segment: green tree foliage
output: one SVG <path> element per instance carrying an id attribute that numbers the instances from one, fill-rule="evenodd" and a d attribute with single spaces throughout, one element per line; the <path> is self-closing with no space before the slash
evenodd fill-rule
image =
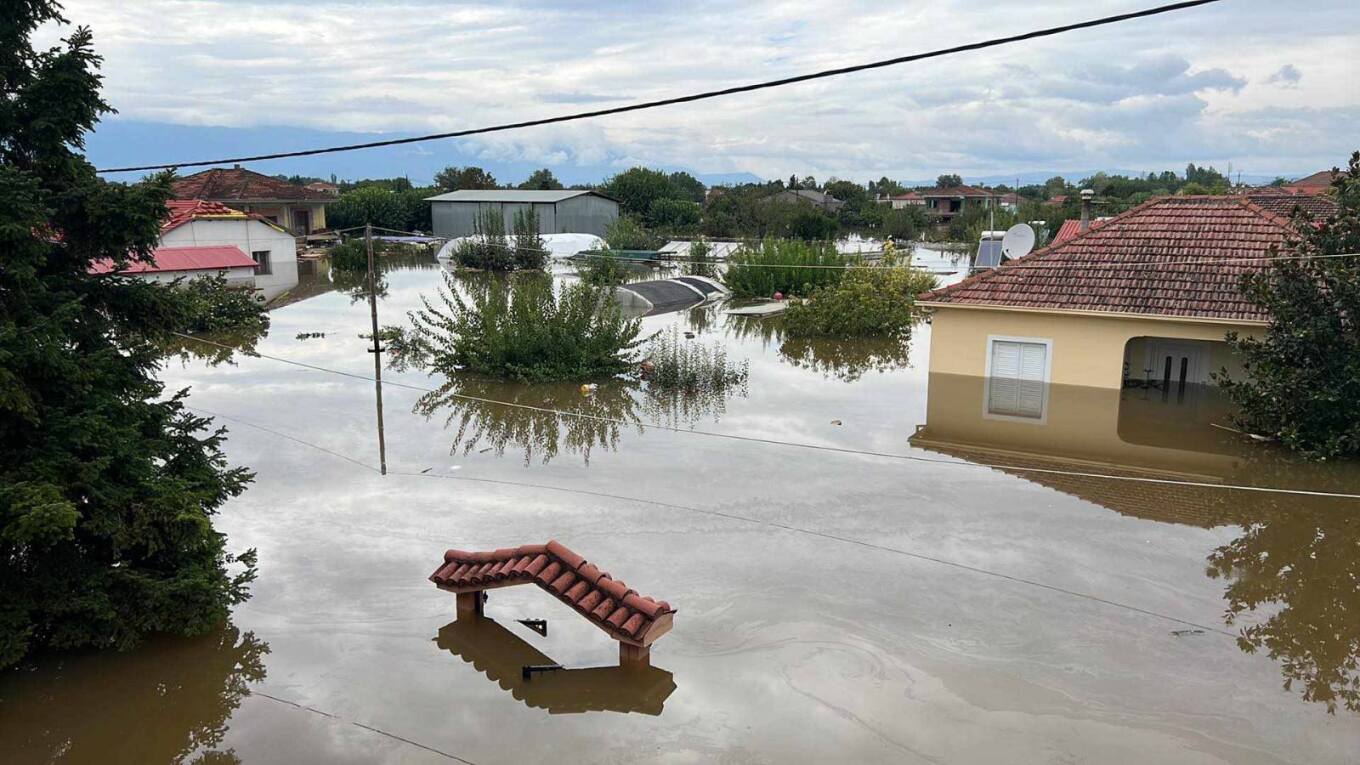
<path id="1" fill-rule="evenodd" d="M 497 189 L 499 185 L 494 176 L 482 168 L 474 166 L 461 167 L 451 166 L 438 171 L 434 177 L 435 186 L 445 191 Z"/>
<path id="2" fill-rule="evenodd" d="M 703 183 L 689 173 L 683 171 L 671 172 L 668 178 L 675 198 L 697 203 L 702 203 L 705 199 L 707 188 Z"/>
<path id="3" fill-rule="evenodd" d="M 549 260 L 545 242 L 540 232 L 539 219 L 536 212 L 531 208 L 516 211 L 512 225 L 511 242 L 513 247 L 514 267 L 520 270 L 541 270 L 546 268 Z"/>
<path id="4" fill-rule="evenodd" d="M 668 176 L 663 172 L 642 167 L 635 167 L 613 177 L 601 188 L 601 192 L 619 201 L 622 213 L 639 218 L 644 218 L 650 213 L 652 205 L 656 200 L 679 197 Z"/>
<path id="5" fill-rule="evenodd" d="M 1346 171 L 1338 174 L 1332 185 L 1339 212 L 1323 220 L 1314 220 L 1300 211 L 1294 236 L 1278 254 L 1293 258 L 1273 261 L 1268 268 L 1245 274 L 1240 285 L 1248 300 L 1268 312 L 1269 324 L 1261 337 L 1227 336 L 1243 363 L 1246 377 L 1231 380 L 1225 370 L 1215 376 L 1239 409 L 1236 421 L 1247 431 L 1276 438 L 1289 448 L 1315 458 L 1360 457 L 1360 258 L 1327 257 L 1360 252 L 1360 152 L 1354 153 Z"/>
<path id="6" fill-rule="evenodd" d="M 327 207 L 327 222 L 331 229 L 344 230 L 371 224 L 376 227 L 390 229 L 394 231 L 430 231 L 432 227 L 430 203 L 424 200 L 440 191 L 433 188 L 408 188 L 395 190 L 383 184 L 367 183 L 345 191 Z"/>
<path id="7" fill-rule="evenodd" d="M 99 96 L 100 78 L 88 28 L 78 28 L 57 48 L 35 51 L 28 39 L 40 25 L 63 22 L 52 2 L 28 0 L 4 5 L 0 15 L 0 206 L 0 328 L 0 667 L 37 648 L 129 647 L 154 631 L 198 635 L 221 623 L 254 576 L 254 551 L 241 555 L 244 570 L 232 575 L 224 538 L 212 528 L 212 516 L 227 499 L 242 492 L 252 477 L 244 468 L 229 468 L 221 449 L 224 433 L 185 409 L 183 392 L 163 399 L 163 386 L 153 376 L 162 355 L 155 342 L 202 319 L 216 325 L 218 318 L 195 307 L 197 298 L 177 288 L 113 274 L 91 275 L 93 263 L 109 259 L 117 267 L 152 258 L 170 191 L 168 173 L 131 186 L 104 182 L 76 151 L 107 106 Z"/>
<path id="8" fill-rule="evenodd" d="M 699 204 L 689 200 L 673 198 L 661 198 L 652 201 L 647 217 L 651 226 L 659 230 L 672 234 L 691 234 L 698 229 L 702 212 Z"/>
<path id="9" fill-rule="evenodd" d="M 700 240 L 691 243 L 685 255 L 686 261 L 682 267 L 682 272 L 687 275 L 699 276 L 713 278 L 717 277 L 717 270 L 716 259 L 712 257 L 712 246 L 707 242 Z"/>
<path id="10" fill-rule="evenodd" d="M 835 338 L 882 337 L 900 337 L 908 334 L 916 318 L 915 295 L 938 286 L 935 277 L 929 273 L 910 268 L 860 264 L 846 270 L 843 277 L 835 283 L 815 290 L 804 301 L 791 303 L 784 316 L 784 324 L 787 336 L 793 338 L 818 336 Z"/>
<path id="11" fill-rule="evenodd" d="M 423 308 L 409 314 L 413 325 L 411 345 L 428 361 L 432 370 L 451 377 L 463 371 L 504 379 L 534 382 L 595 380 L 624 372 L 636 365 L 641 322 L 625 319 L 609 290 L 580 283 L 565 286 L 559 294 L 546 274 L 516 275 L 505 282 L 488 280 L 471 286 L 465 299 L 453 276 L 445 272 L 445 288 L 440 290 L 437 303 L 422 297 Z"/>
<path id="12" fill-rule="evenodd" d="M 795 203 L 789 215 L 781 233 L 786 236 L 811 242 L 834 239 L 840 230 L 840 223 L 835 217 L 819 208 L 804 203 Z"/>
<path id="13" fill-rule="evenodd" d="M 885 196 L 893 196 L 904 194 L 907 189 L 900 183 L 884 176 L 877 181 L 870 181 L 867 189 L 869 196 L 876 197 L 880 195 Z"/>
<path id="14" fill-rule="evenodd" d="M 563 188 L 562 184 L 548 168 L 542 168 L 533 172 L 525 181 L 519 184 L 517 188 L 524 190 L 559 190 Z"/>
<path id="15" fill-rule="evenodd" d="M 954 188 L 964 185 L 961 176 L 957 174 L 942 174 L 937 177 L 936 185 L 940 188 Z"/>
<path id="16" fill-rule="evenodd" d="M 838 253 L 832 242 L 807 242 L 792 240 L 765 239 L 755 244 L 741 247 L 729 259 L 729 265 L 723 276 L 724 283 L 733 294 L 742 297 L 770 297 L 777 292 L 787 295 L 805 295 L 820 287 L 836 283 L 843 274 L 847 259 Z"/>
<path id="17" fill-rule="evenodd" d="M 610 223 L 607 227 L 603 238 L 607 247 L 613 250 L 654 250 L 658 244 L 657 239 L 643 227 L 637 219 L 627 216 L 621 216 Z"/>

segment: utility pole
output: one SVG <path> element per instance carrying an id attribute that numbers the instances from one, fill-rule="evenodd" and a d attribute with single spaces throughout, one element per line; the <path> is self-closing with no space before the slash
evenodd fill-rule
<path id="1" fill-rule="evenodd" d="M 372 238 L 372 227 L 370 222 L 365 228 L 365 243 L 367 259 L 367 272 L 369 304 L 370 308 L 373 346 L 368 351 L 373 354 L 375 367 L 374 378 L 375 382 L 377 423 L 380 458 L 380 474 L 386 475 L 385 443 L 383 415 L 381 368 L 381 351 L 377 308 L 375 259 Z"/>

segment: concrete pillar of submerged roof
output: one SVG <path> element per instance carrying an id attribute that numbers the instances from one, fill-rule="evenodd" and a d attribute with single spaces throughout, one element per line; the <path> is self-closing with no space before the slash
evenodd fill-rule
<path id="1" fill-rule="evenodd" d="M 645 668 L 650 667 L 650 645 L 637 645 L 619 641 L 619 666 L 623 668 Z"/>
<path id="2" fill-rule="evenodd" d="M 483 616 L 484 610 L 485 590 L 480 590 L 456 593 L 456 610 L 457 618 L 473 618 Z"/>

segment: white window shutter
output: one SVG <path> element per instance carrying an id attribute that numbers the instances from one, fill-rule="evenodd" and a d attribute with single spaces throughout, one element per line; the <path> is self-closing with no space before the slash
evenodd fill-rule
<path id="1" fill-rule="evenodd" d="M 998 340 L 992 342 L 991 355 L 991 373 L 988 382 L 988 413 L 1033 418 L 1043 418 L 1045 376 L 1047 364 L 1047 344 Z"/>

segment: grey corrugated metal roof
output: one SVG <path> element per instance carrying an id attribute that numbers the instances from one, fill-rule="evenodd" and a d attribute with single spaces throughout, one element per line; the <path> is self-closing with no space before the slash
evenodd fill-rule
<path id="1" fill-rule="evenodd" d="M 486 190 L 460 190 L 437 195 L 425 199 L 424 201 L 436 201 L 494 203 L 498 202 L 513 203 L 554 203 L 582 195 L 591 194 L 602 197 L 606 196 L 591 190 L 523 190 L 490 189 Z"/>

